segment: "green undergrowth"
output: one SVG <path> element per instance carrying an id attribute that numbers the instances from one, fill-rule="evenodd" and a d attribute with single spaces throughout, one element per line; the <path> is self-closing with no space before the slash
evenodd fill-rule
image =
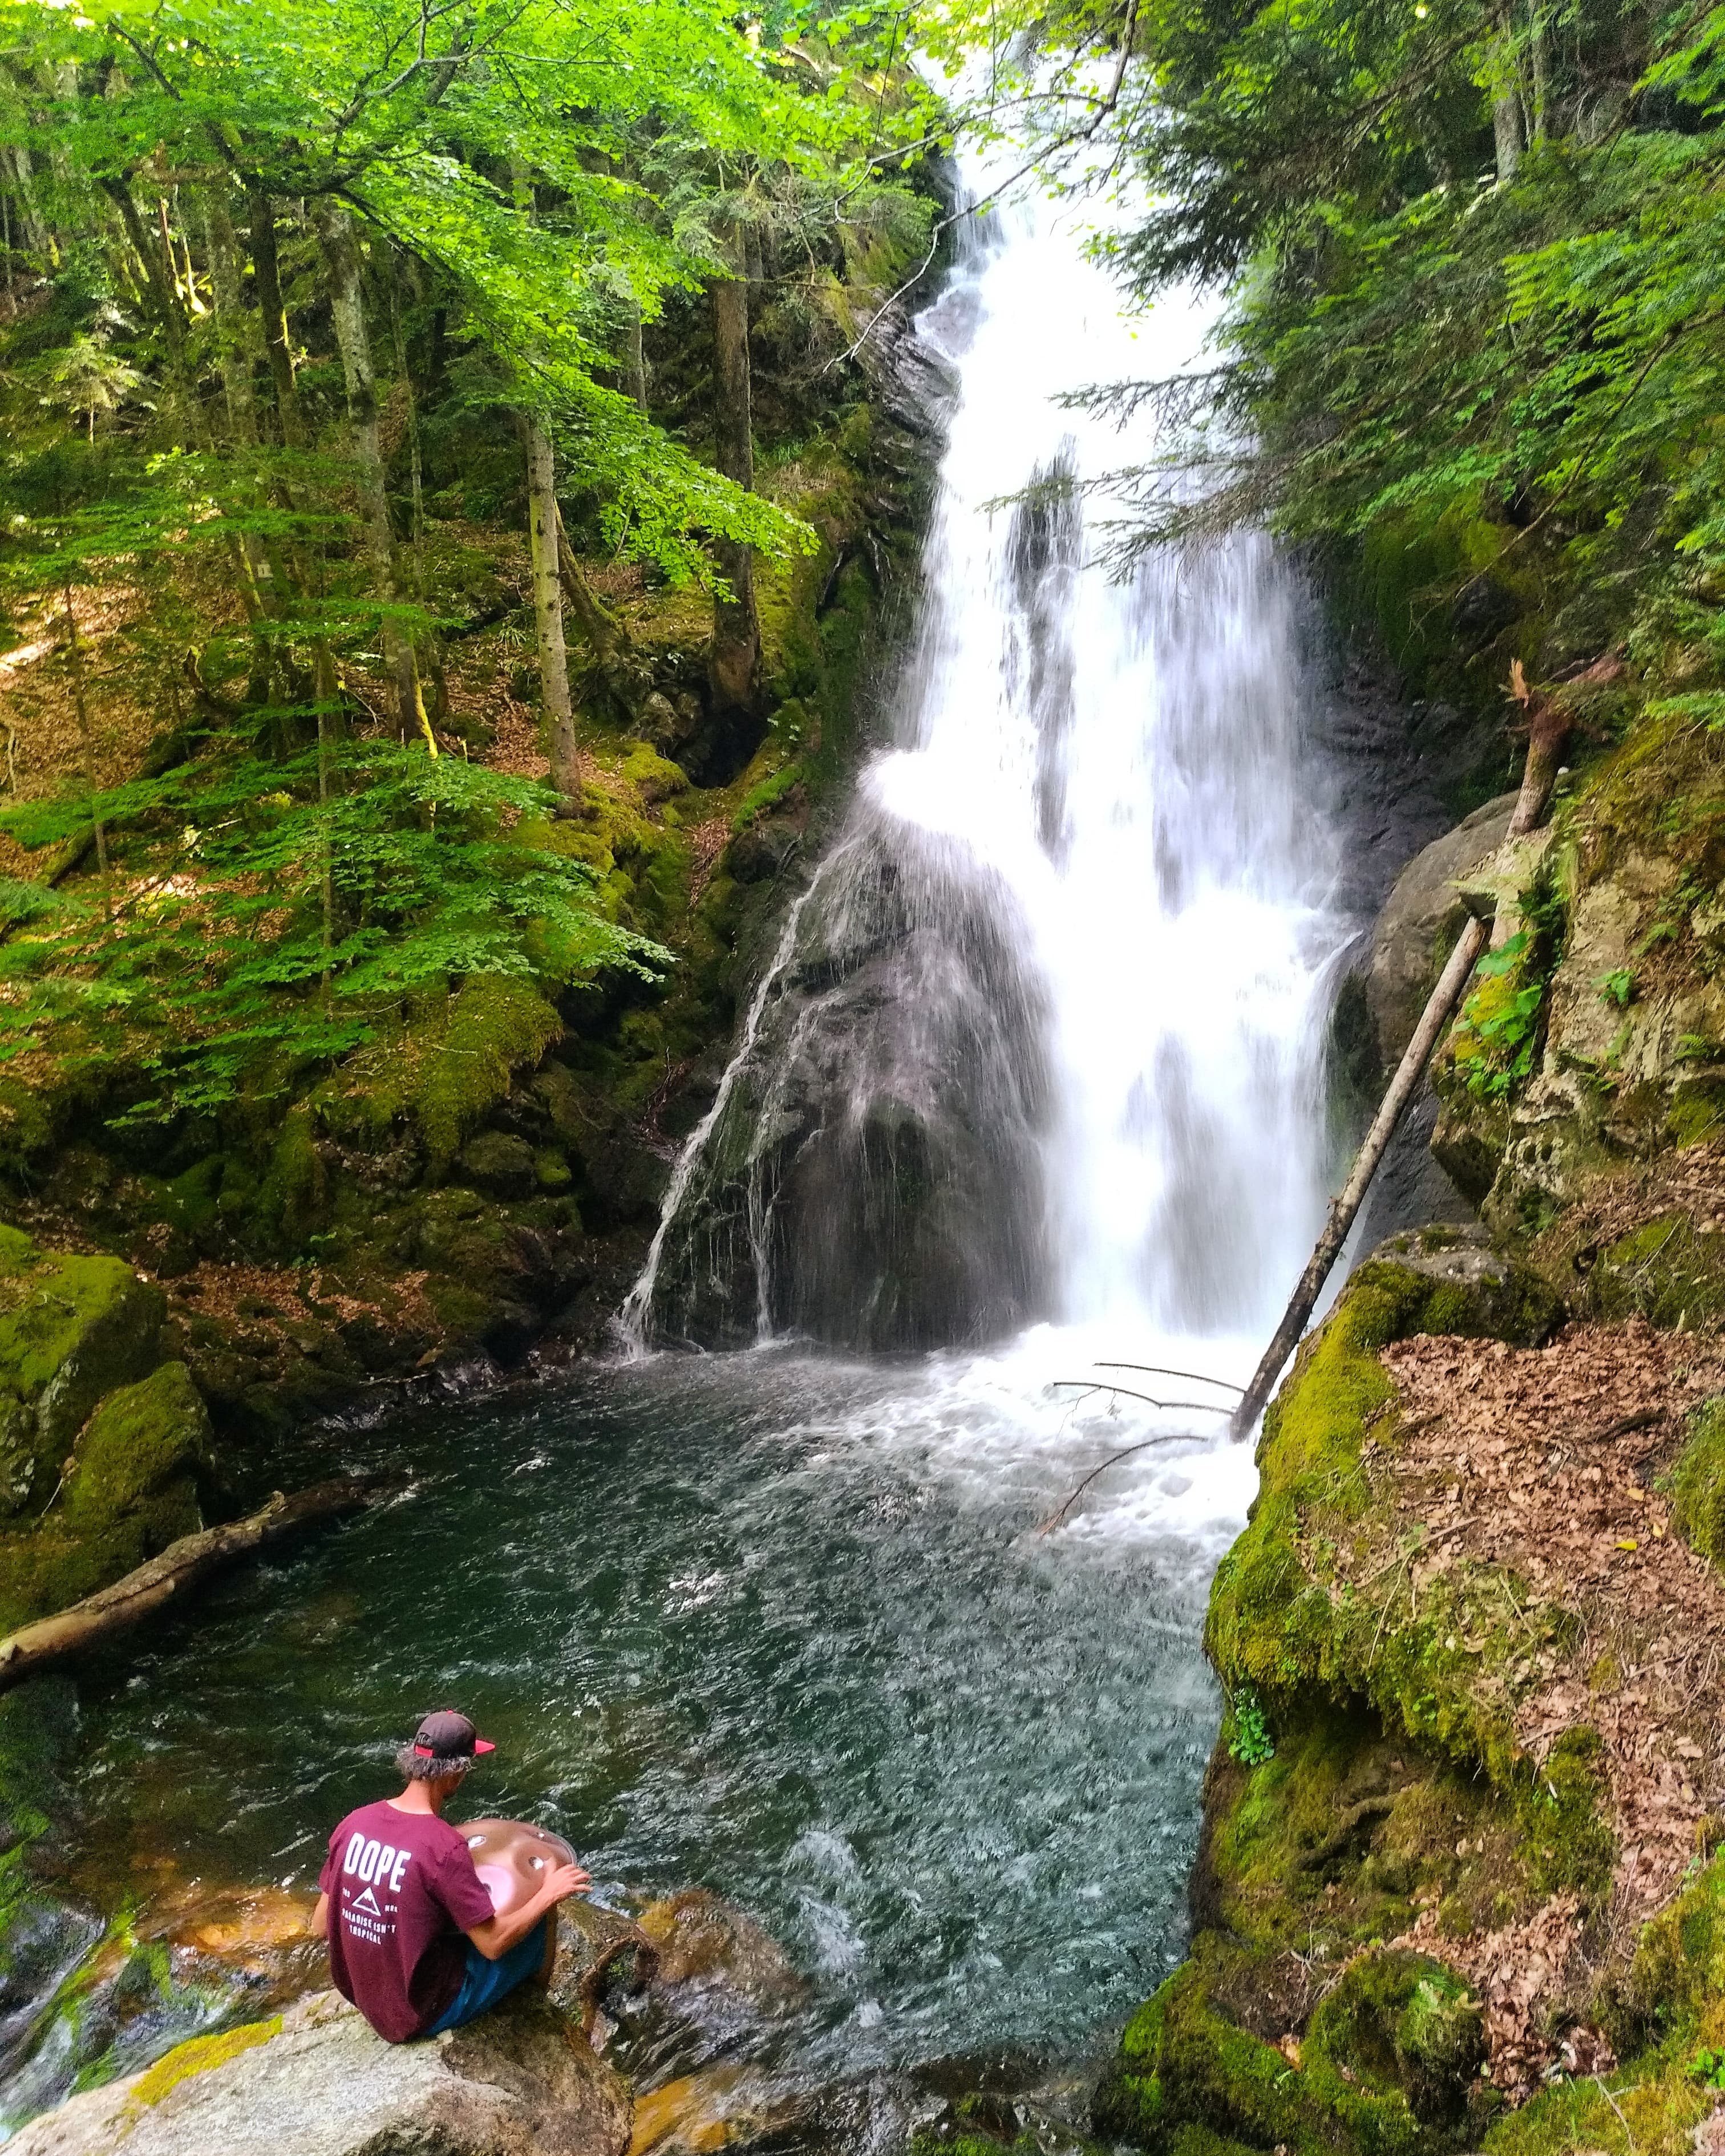
<path id="1" fill-rule="evenodd" d="M 1670 1487 L 1674 1521 L 1691 1546 L 1717 1565 L 1725 1565 L 1725 1399 L 1707 1402 L 1692 1416 L 1685 1444 L 1670 1474 Z"/>

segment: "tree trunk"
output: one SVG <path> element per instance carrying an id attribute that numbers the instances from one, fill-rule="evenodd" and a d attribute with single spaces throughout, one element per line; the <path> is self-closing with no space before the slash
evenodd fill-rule
<path id="1" fill-rule="evenodd" d="M 563 618 L 563 593 L 559 567 L 559 518 L 557 501 L 555 455 L 549 434 L 536 417 L 524 415 L 523 426 L 526 444 L 532 583 L 542 693 L 548 719 L 552 783 L 567 803 L 578 805 L 581 798 L 581 774 L 572 711 Z"/>
<path id="2" fill-rule="evenodd" d="M 643 418 L 649 416 L 649 408 L 641 311 L 638 300 L 629 298 L 625 330 L 625 382 L 628 392 Z"/>
<path id="3" fill-rule="evenodd" d="M 36 259 L 38 267 L 51 270 L 59 267 L 59 257 L 49 228 L 40 215 L 29 149 L 20 145 L 10 147 L 3 152 L 15 189 L 25 250 Z"/>
<path id="4" fill-rule="evenodd" d="M 1297 1345 L 1367 1194 L 1377 1168 L 1423 1076 L 1427 1061 L 1463 994 L 1490 937 L 1489 924 L 1473 917 L 1463 929 L 1391 1081 L 1341 1195 L 1332 1204 L 1328 1220 L 1269 1346 L 1231 1419 L 1230 1430 L 1236 1440 L 1248 1435 Z M 1523 778 L 1506 837 L 1525 836 L 1541 823 L 1558 773 L 1558 760 L 1571 726 L 1568 716 L 1550 698 L 1522 696 L 1530 710 L 1532 729 Z"/>
<path id="5" fill-rule="evenodd" d="M 1538 141 L 1545 140 L 1549 123 L 1549 59 L 1545 22 L 1538 0 L 1535 0 L 1531 12 L 1530 54 L 1532 84 L 1532 140 Z"/>
<path id="6" fill-rule="evenodd" d="M 266 352 L 274 386 L 282 444 L 291 450 L 305 448 L 307 437 L 300 406 L 290 337 L 280 286 L 273 199 L 266 193 L 256 190 L 249 196 L 250 248 Z"/>
<path id="7" fill-rule="evenodd" d="M 241 298 L 242 266 L 238 239 L 228 208 L 223 182 L 217 182 L 207 198 L 207 221 L 219 357 L 231 439 L 243 454 L 255 450 L 258 440 L 249 319 Z M 273 549 L 258 535 L 249 532 L 241 535 L 246 569 L 262 615 L 279 621 L 284 610 L 284 597 Z"/>
<path id="8" fill-rule="evenodd" d="M 366 542 L 374 580 L 383 607 L 382 639 L 403 728 L 420 735 L 434 757 L 439 752 L 424 702 L 413 639 L 393 610 L 401 601 L 382 451 L 375 374 L 363 302 L 361 257 L 347 210 L 330 197 L 318 198 L 312 213 L 330 273 L 331 310 L 342 361 L 353 451 L 357 470 Z"/>
<path id="9" fill-rule="evenodd" d="M 1492 49 L 1492 114 L 1498 185 L 1507 185 L 1517 175 L 1522 149 L 1522 119 L 1512 15 L 1507 5 L 1498 12 L 1498 34 Z"/>
<path id="10" fill-rule="evenodd" d="M 289 1497 L 277 1492 L 260 1510 L 244 1519 L 181 1537 L 157 1556 L 110 1586 L 55 1614 L 20 1628 L 0 1641 L 0 1691 L 6 1690 L 139 1622 L 214 1570 L 312 1522 L 361 1509 L 376 1497 L 378 1485 L 367 1478 L 344 1478 L 314 1486 Z"/>
<path id="11" fill-rule="evenodd" d="M 72 585 L 68 580 L 62 587 L 66 614 L 68 658 L 73 684 L 74 713 L 79 731 L 85 779 L 90 795 L 91 831 L 102 882 L 105 917 L 110 912 L 111 899 L 109 863 L 104 825 L 95 803 L 98 789 L 93 728 L 88 706 L 81 642 L 76 621 Z"/>
<path id="12" fill-rule="evenodd" d="M 746 490 L 752 490 L 752 412 L 747 284 L 738 277 L 716 281 L 712 289 L 715 343 L 715 460 L 721 473 Z M 754 593 L 752 549 L 742 543 L 721 538 L 715 549 L 721 572 L 729 588 L 730 597 L 716 599 L 708 671 L 715 698 L 722 707 L 749 709 L 755 703 L 760 656 L 760 632 Z"/>

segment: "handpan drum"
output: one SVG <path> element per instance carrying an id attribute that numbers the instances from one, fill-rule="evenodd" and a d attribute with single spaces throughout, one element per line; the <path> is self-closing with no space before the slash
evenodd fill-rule
<path id="1" fill-rule="evenodd" d="M 524 1903 L 538 1890 L 547 1871 L 557 1865 L 577 1862 L 573 1851 L 564 1840 L 533 1824 L 497 1819 L 482 1819 L 462 1825 L 459 1829 L 470 1851 L 479 1878 L 490 1896 L 495 1914 L 505 1915 Z"/>

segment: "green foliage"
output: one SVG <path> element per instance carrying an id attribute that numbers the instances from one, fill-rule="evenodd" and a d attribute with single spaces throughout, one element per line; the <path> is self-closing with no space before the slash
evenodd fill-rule
<path id="1" fill-rule="evenodd" d="M 1248 1685 L 1236 1689 L 1229 1703 L 1231 1729 L 1228 1746 L 1230 1758 L 1251 1768 L 1266 1763 L 1275 1757 L 1276 1748 L 1263 1705 L 1255 1691 Z"/>
<path id="2" fill-rule="evenodd" d="M 1687 2071 L 1692 2077 L 1712 2090 L 1725 2092 L 1725 2051 L 1703 2046 L 1692 2056 L 1687 2064 Z"/>
<path id="3" fill-rule="evenodd" d="M 157 780 L 141 780 L 90 798 L 28 804 L 0 819 L 17 838 L 41 847 L 75 835 L 93 810 L 111 834 L 175 834 L 119 895 L 91 884 L 22 924 L 0 950 L 0 978 L 11 991 L 0 1013 L 0 1059 L 54 1040 L 62 1055 L 100 1068 L 121 1061 L 143 1072 L 148 1086 L 126 1112 L 135 1122 L 281 1091 L 298 1072 L 335 1063 L 376 1037 L 404 1001 L 477 976 L 578 983 L 606 966 L 648 975 L 667 955 L 596 911 L 593 871 L 584 863 L 521 843 L 519 819 L 547 806 L 547 789 L 480 767 L 374 738 L 264 762 L 239 741 Z"/>

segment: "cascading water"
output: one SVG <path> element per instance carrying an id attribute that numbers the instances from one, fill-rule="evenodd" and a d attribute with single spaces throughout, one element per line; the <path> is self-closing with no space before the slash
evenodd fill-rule
<path id="1" fill-rule="evenodd" d="M 625 1312 L 635 1339 L 736 1346 L 788 1332 L 875 1350 L 1001 1339 L 1040 1318 L 1087 1327 L 1125 1351 L 1147 1335 L 1251 1337 L 1267 1332 L 1322 1209 L 1322 1032 L 1335 961 L 1358 926 L 1336 906 L 1337 848 L 1301 716 L 1308 705 L 1296 588 L 1266 542 L 1244 537 L 1191 557 L 1153 555 L 1122 581 L 1099 561 L 1091 480 L 1158 452 L 1153 420 L 1121 429 L 1060 399 L 1090 382 L 1175 373 L 1198 353 L 1209 311 L 1180 296 L 1130 316 L 1071 219 L 1023 203 L 980 218 L 947 290 L 917 326 L 952 370 L 957 392 L 926 562 L 927 606 L 899 698 L 896 741 L 866 771 L 848 828 L 796 907 L 716 1102 L 680 1163 L 649 1263 Z"/>

